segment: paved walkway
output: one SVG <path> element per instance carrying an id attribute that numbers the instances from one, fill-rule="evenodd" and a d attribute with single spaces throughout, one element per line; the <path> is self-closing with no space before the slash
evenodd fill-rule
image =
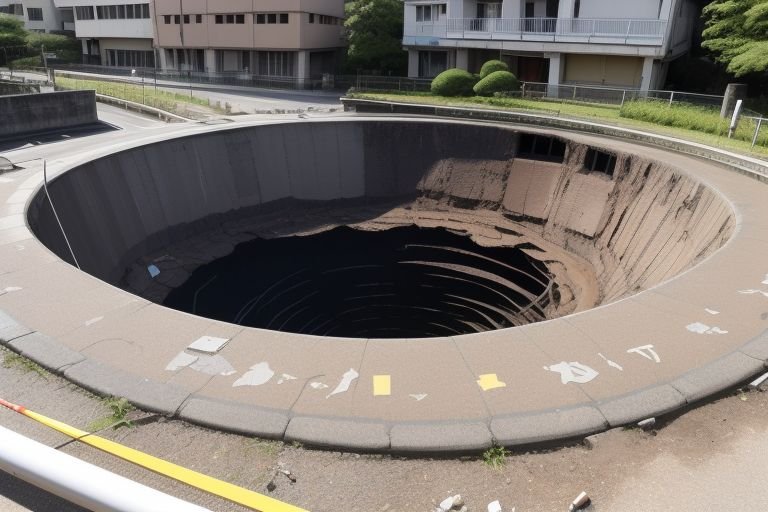
<path id="1" fill-rule="evenodd" d="M 733 385 L 765 369 L 768 320 L 768 269 L 763 258 L 754 257 L 768 251 L 768 190 L 756 181 L 709 163 L 670 152 L 592 136 L 560 132 L 569 139 L 623 151 L 634 151 L 690 172 L 731 201 L 739 219 L 737 231 L 727 246 L 688 272 L 628 299 L 572 316 L 515 329 L 448 338 L 393 341 L 321 339 L 250 329 L 190 316 L 146 302 L 81 273 L 61 261 L 35 240 L 26 227 L 23 208 L 41 184 L 41 163 L 30 159 L 47 154 L 43 149 L 28 149 L 8 155 L 25 167 L 0 178 L 0 294 L 0 335 L 15 349 L 58 370 L 73 381 L 108 394 L 126 396 L 139 405 L 207 425 L 323 446 L 344 446 L 351 449 L 410 451 L 480 450 L 495 442 L 516 445 L 584 434 L 671 411 Z M 47 165 L 52 177 L 81 162 L 129 147 L 224 128 L 193 123 L 126 133 L 114 132 L 57 144 Z M 230 340 L 217 355 L 233 364 L 232 372 L 198 372 L 176 359 L 189 345 L 204 336 Z M 239 379 L 264 380 L 264 362 L 273 374 L 258 386 L 232 386 Z M 266 122 L 249 120 L 226 124 L 227 129 Z M 180 364 L 176 371 L 168 371 L 173 360 Z"/>

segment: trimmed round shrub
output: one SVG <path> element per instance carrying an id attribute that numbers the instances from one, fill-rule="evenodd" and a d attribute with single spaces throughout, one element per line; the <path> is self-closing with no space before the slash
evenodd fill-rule
<path id="1" fill-rule="evenodd" d="M 445 96 L 469 96 L 473 95 L 473 86 L 477 83 L 477 79 L 470 73 L 464 70 L 453 68 L 455 69 L 449 69 L 441 73 L 434 78 L 431 85 L 431 92 L 436 95 Z"/>
<path id="2" fill-rule="evenodd" d="M 497 71 L 490 74 L 478 82 L 473 89 L 476 94 L 480 96 L 492 96 L 496 93 L 515 91 L 519 90 L 520 84 L 515 75 L 508 71 Z"/>
<path id="3" fill-rule="evenodd" d="M 499 60 L 491 60 L 484 63 L 481 69 L 480 74 L 480 80 L 486 77 L 492 73 L 498 71 L 509 71 L 509 68 L 507 64 Z"/>

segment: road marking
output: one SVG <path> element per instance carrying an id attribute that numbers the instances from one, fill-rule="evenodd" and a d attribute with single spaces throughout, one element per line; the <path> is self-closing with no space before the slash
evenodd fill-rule
<path id="1" fill-rule="evenodd" d="M 16 412 L 24 415 L 75 440 L 96 448 L 127 461 L 178 481 L 246 507 L 263 512 L 308 512 L 305 510 L 235 485 L 183 467 L 117 443 L 94 435 L 27 409 L 21 406 L 0 399 L 0 404 Z"/>
<path id="2" fill-rule="evenodd" d="M 496 374 L 484 374 L 479 376 L 479 379 L 476 381 L 483 391 L 488 391 L 494 389 L 506 387 L 506 383 L 499 380 Z"/>
<path id="3" fill-rule="evenodd" d="M 373 396 L 391 396 L 391 375 L 373 375 Z"/>

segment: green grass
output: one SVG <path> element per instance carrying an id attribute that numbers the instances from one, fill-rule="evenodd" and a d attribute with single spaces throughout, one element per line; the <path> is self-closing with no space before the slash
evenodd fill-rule
<path id="1" fill-rule="evenodd" d="M 9 351 L 4 354 L 3 365 L 4 368 L 14 368 L 20 370 L 24 373 L 28 373 L 31 372 L 43 377 L 47 377 L 48 373 L 44 368 L 31 360 L 17 353 Z"/>
<path id="2" fill-rule="evenodd" d="M 669 109 L 666 102 L 638 102 L 626 103 L 624 110 L 617 105 L 564 101 L 496 97 L 484 98 L 480 97 L 452 98 L 438 97 L 426 92 L 376 92 L 372 93 L 354 93 L 347 96 L 354 98 L 409 103 L 465 107 L 501 109 L 545 114 L 598 122 L 619 127 L 635 129 L 684 139 L 763 158 L 768 157 L 768 123 L 763 123 L 757 145 L 751 148 L 751 141 L 755 126 L 753 121 L 743 118 L 733 139 L 727 139 L 727 120 L 723 120 L 724 128 L 722 128 L 718 110 L 686 105 L 674 105 L 669 112 L 658 112 L 664 108 Z M 646 111 L 647 118 L 640 114 L 636 110 Z"/>
<path id="3" fill-rule="evenodd" d="M 494 469 L 501 469 L 506 463 L 506 457 L 510 455 L 510 453 L 504 446 L 493 446 L 485 451 L 483 454 L 483 462 L 488 466 Z"/>
<path id="4" fill-rule="evenodd" d="M 720 136 L 727 136 L 729 129 L 730 119 L 721 118 L 719 111 L 712 108 L 682 104 L 669 105 L 666 101 L 648 100 L 626 102 L 620 110 L 621 117 L 642 121 Z M 751 142 L 757 125 L 752 119 L 742 118 L 732 137 L 739 140 Z M 768 130 L 761 130 L 756 143 L 762 146 L 768 145 Z"/>
<path id="5" fill-rule="evenodd" d="M 138 85 L 122 82 L 95 80 L 83 80 L 76 78 L 57 76 L 56 81 L 57 89 L 68 90 L 95 90 L 99 94 L 142 104 L 184 116 L 189 114 L 189 105 L 201 106 L 223 114 L 221 109 L 210 105 L 208 100 L 195 97 L 186 94 L 176 93 L 155 89 L 152 84 Z"/>
<path id="6" fill-rule="evenodd" d="M 122 427 L 133 427 L 132 422 L 126 419 L 126 415 L 135 408 L 125 398 L 109 397 L 104 399 L 105 405 L 111 410 L 111 414 L 102 418 L 96 420 L 89 424 L 88 429 L 92 432 L 96 432 L 111 427 L 115 429 Z"/>

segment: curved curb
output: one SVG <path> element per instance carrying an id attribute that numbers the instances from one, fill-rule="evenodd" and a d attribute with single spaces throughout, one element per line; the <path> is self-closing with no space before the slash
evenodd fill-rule
<path id="1" fill-rule="evenodd" d="M 289 416 L 287 412 L 225 401 L 192 396 L 175 386 L 138 377 L 86 358 L 39 333 L 31 333 L 2 344 L 86 389 L 104 396 L 122 396 L 143 409 L 208 427 L 243 434 L 300 443 L 320 448 L 375 452 L 412 453 L 461 453 L 482 451 L 494 445 L 513 447 L 533 446 L 560 440 L 581 438 L 611 428 L 624 426 L 649 417 L 659 417 L 741 384 L 768 367 L 768 338 L 768 329 L 743 347 L 707 365 L 690 371 L 670 382 L 631 393 L 623 397 L 565 409 L 547 410 L 490 418 L 490 424 L 480 421 L 403 422 L 390 424 L 376 420 L 306 416 Z M 7 325 L 9 317 L 0 310 L 0 317 Z"/>

